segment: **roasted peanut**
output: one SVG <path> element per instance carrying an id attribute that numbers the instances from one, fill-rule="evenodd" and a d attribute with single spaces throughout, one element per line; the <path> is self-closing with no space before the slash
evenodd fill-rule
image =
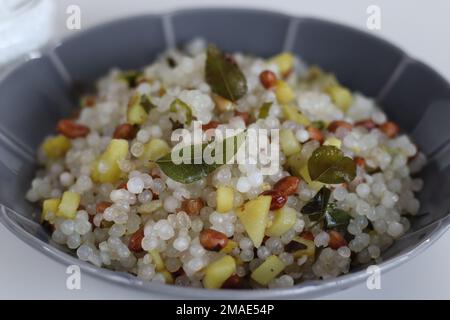
<path id="1" fill-rule="evenodd" d="M 96 212 L 99 213 L 103 213 L 106 209 L 112 205 L 112 203 L 111 202 L 103 201 L 101 202 L 99 202 L 96 206 Z"/>
<path id="2" fill-rule="evenodd" d="M 206 229 L 201 232 L 200 237 L 200 242 L 203 247 L 208 250 L 213 251 L 219 251 L 226 246 L 228 242 L 228 238 L 227 237 L 224 233 L 211 229 Z"/>
<path id="3" fill-rule="evenodd" d="M 243 279 L 237 275 L 232 275 L 224 282 L 221 288 L 226 289 L 243 289 L 244 285 Z"/>
<path id="4" fill-rule="evenodd" d="M 261 83 L 265 89 L 269 89 L 274 87 L 276 85 L 277 81 L 277 77 L 274 72 L 273 72 L 269 70 L 266 70 L 262 72 L 259 77 Z"/>
<path id="5" fill-rule="evenodd" d="M 349 123 L 345 121 L 337 120 L 332 122 L 331 122 L 328 127 L 328 130 L 331 132 L 336 132 L 337 129 L 342 128 L 349 130 L 352 130 L 353 126 Z"/>
<path id="6" fill-rule="evenodd" d="M 289 176 L 285 177 L 280 180 L 274 185 L 273 190 L 278 191 L 287 197 L 292 195 L 296 193 L 300 180 L 298 177 L 292 176 Z"/>
<path id="7" fill-rule="evenodd" d="M 365 162 L 364 158 L 360 157 L 355 157 L 354 159 L 354 163 L 355 162 L 357 166 L 364 168 L 365 166 Z"/>
<path id="8" fill-rule="evenodd" d="M 217 121 L 212 121 L 207 124 L 203 125 L 202 126 L 202 130 L 205 131 L 206 131 L 210 129 L 216 129 L 219 125 L 220 123 Z"/>
<path id="9" fill-rule="evenodd" d="M 142 226 L 140 229 L 133 234 L 130 238 L 128 246 L 129 250 L 133 252 L 140 252 L 143 250 L 142 247 L 142 240 L 144 237 L 144 229 Z"/>
<path id="10" fill-rule="evenodd" d="M 272 199 L 271 203 L 270 210 L 277 210 L 281 208 L 286 204 L 287 200 L 287 196 L 286 196 L 279 191 L 275 190 L 269 190 L 264 192 L 260 195 L 268 195 L 272 197 Z"/>
<path id="11" fill-rule="evenodd" d="M 120 124 L 115 130 L 113 136 L 114 139 L 121 139 L 130 140 L 134 138 L 135 138 L 137 131 L 135 127 L 133 125 L 129 124 Z"/>
<path id="12" fill-rule="evenodd" d="M 321 142 L 319 143 L 323 143 L 324 139 L 324 137 L 320 129 L 311 126 L 307 128 L 307 130 L 309 134 L 311 140 L 315 140 Z"/>
<path id="13" fill-rule="evenodd" d="M 329 247 L 335 250 L 339 249 L 340 247 L 345 246 L 347 245 L 347 241 L 344 238 L 339 232 L 332 230 L 328 232 L 330 238 L 329 241 Z"/>
<path id="14" fill-rule="evenodd" d="M 370 119 L 366 119 L 366 120 L 359 121 L 355 123 L 355 126 L 362 126 L 369 130 L 376 128 L 376 125 L 374 121 Z"/>
<path id="15" fill-rule="evenodd" d="M 308 231 L 303 231 L 299 236 L 305 239 L 313 241 L 314 239 L 314 234 L 313 236 L 312 232 Z"/>
<path id="16" fill-rule="evenodd" d="M 235 111 L 235 116 L 241 117 L 247 126 L 250 122 L 250 114 L 247 112 L 243 112 Z"/>
<path id="17" fill-rule="evenodd" d="M 90 130 L 89 128 L 83 125 L 75 123 L 73 120 L 67 119 L 63 119 L 58 122 L 57 127 L 57 131 L 62 134 L 68 138 L 73 139 L 87 136 L 89 134 Z"/>
<path id="18" fill-rule="evenodd" d="M 400 130 L 399 126 L 393 122 L 389 121 L 387 122 L 386 122 L 380 126 L 380 130 L 384 133 L 390 138 L 393 138 L 397 136 Z"/>
<path id="19" fill-rule="evenodd" d="M 197 215 L 199 214 L 201 209 L 204 207 L 204 203 L 202 199 L 198 198 L 199 199 L 192 199 L 184 200 L 181 205 L 181 210 L 186 212 L 189 216 Z"/>

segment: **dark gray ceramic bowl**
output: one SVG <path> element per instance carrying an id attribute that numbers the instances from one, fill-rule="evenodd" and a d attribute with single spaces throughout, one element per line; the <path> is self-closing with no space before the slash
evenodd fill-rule
<path id="1" fill-rule="evenodd" d="M 347 288 L 367 278 L 363 267 L 336 279 L 306 282 L 289 289 L 242 291 L 211 291 L 200 289 L 176 287 L 144 282 L 128 274 L 108 271 L 80 261 L 63 249 L 52 244 L 48 234 L 38 223 L 37 209 L 25 201 L 24 196 L 33 176 L 36 148 L 45 136 L 52 132 L 58 119 L 68 115 L 75 104 L 73 92 L 76 83 L 90 83 L 114 66 L 126 69 L 139 67 L 151 62 L 156 55 L 168 47 L 182 44 L 195 37 L 201 36 L 230 52 L 238 51 L 267 57 L 283 50 L 291 50 L 310 63 L 317 64 L 330 71 L 335 72 L 342 83 L 377 99 L 389 116 L 410 134 L 430 159 L 422 175 L 426 185 L 420 195 L 422 215 L 413 219 L 411 231 L 383 254 L 384 262 L 380 266 L 384 271 L 400 264 L 425 249 L 449 228 L 450 219 L 448 215 L 450 203 L 450 124 L 450 86 L 441 76 L 424 64 L 413 59 L 393 45 L 365 33 L 337 24 L 310 18 L 298 18 L 276 13 L 253 10 L 201 9 L 174 12 L 166 15 L 149 15 L 123 19 L 94 28 L 63 41 L 55 47 L 48 48 L 37 58 L 29 59 L 2 78 L 0 84 L 0 198 L 1 222 L 18 237 L 41 252 L 66 265 L 79 264 L 84 271 L 113 282 L 172 297 L 205 298 L 246 298 L 250 299 L 315 297 Z"/>

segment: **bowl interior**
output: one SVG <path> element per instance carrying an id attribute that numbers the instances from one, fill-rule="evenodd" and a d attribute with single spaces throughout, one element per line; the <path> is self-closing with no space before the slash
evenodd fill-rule
<path id="1" fill-rule="evenodd" d="M 0 202 L 4 220 L 16 226 L 16 232 L 26 233 L 28 239 L 42 243 L 51 243 L 48 234 L 37 222 L 40 214 L 24 198 L 35 169 L 35 150 L 44 137 L 53 132 L 57 119 L 68 115 L 76 103 L 75 90 L 80 84 L 88 84 L 104 74 L 113 66 L 125 69 L 137 68 L 150 63 L 157 54 L 174 45 L 180 45 L 196 37 L 202 37 L 229 51 L 238 51 L 266 57 L 283 50 L 291 50 L 309 63 L 319 65 L 327 70 L 334 72 L 342 83 L 371 97 L 376 97 L 389 116 L 414 138 L 420 148 L 430 159 L 421 175 L 425 183 L 420 196 L 422 215 L 413 219 L 411 233 L 398 241 L 382 256 L 387 260 L 396 257 L 416 247 L 435 233 L 437 228 L 423 228 L 448 215 L 450 204 L 450 127 L 447 123 L 450 116 L 450 86 L 442 77 L 425 65 L 412 59 L 394 46 L 380 39 L 341 25 L 309 18 L 293 18 L 280 14 L 251 10 L 205 9 L 184 11 L 164 16 L 143 16 L 121 20 L 97 27 L 68 39 L 39 58 L 29 60 L 3 78 L 0 84 L 0 177 L 2 184 L 0 191 Z"/>

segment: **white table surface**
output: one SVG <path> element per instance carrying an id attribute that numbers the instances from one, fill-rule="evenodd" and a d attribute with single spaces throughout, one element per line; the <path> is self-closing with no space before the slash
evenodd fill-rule
<path id="1" fill-rule="evenodd" d="M 208 1 L 174 0 L 130 0 L 122 1 L 100 0 L 57 0 L 57 35 L 62 36 L 75 32 L 65 29 L 66 9 L 69 4 L 76 4 L 80 6 L 82 15 L 82 29 L 114 18 L 146 12 L 162 12 L 179 8 L 198 6 L 241 6 L 271 9 L 301 15 L 313 15 L 339 21 L 362 29 L 366 28 L 366 9 L 371 3 L 381 7 L 382 29 L 375 33 L 397 44 L 412 55 L 424 61 L 440 71 L 446 78 L 450 80 L 450 63 L 448 59 L 450 52 L 450 43 L 448 39 L 450 24 L 448 17 L 450 2 L 443 0 L 424 1 L 414 0 L 402 1 L 380 0 L 329 1 L 273 0 Z M 16 298 L 37 299 L 157 299 L 162 297 L 155 294 L 145 293 L 99 280 L 88 275 L 81 274 L 81 290 L 66 290 L 66 266 L 61 265 L 29 247 L 0 225 L 0 299 Z M 331 299 L 395 299 L 429 299 L 450 298 L 450 233 L 447 233 L 425 252 L 407 263 L 381 276 L 381 290 L 368 290 L 365 284 L 361 284 L 347 290 L 324 297 Z"/>

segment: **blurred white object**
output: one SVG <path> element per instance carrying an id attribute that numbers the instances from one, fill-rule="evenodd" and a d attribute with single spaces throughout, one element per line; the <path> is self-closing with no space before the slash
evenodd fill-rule
<path id="1" fill-rule="evenodd" d="M 54 0 L 0 0 L 0 67 L 18 58 L 23 55 L 40 47 L 46 43 L 52 35 L 54 30 Z"/>

